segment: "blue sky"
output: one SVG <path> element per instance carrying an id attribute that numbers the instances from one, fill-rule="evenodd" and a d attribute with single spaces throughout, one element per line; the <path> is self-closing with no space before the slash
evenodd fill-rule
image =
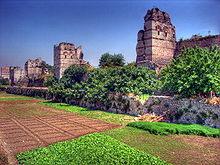
<path id="1" fill-rule="evenodd" d="M 153 7 L 157 7 L 161 10 L 169 13 L 173 25 L 176 26 L 176 32 L 177 40 L 180 38 L 189 38 L 194 34 L 208 35 L 209 29 L 212 34 L 220 34 L 220 0 L 0 0 L 0 66 L 23 66 L 28 59 L 34 59 L 40 57 L 48 63 L 53 65 L 53 45 L 62 42 L 68 42 L 73 43 L 77 46 L 82 45 L 84 53 L 85 60 L 89 61 L 93 66 L 97 66 L 100 57 L 104 52 L 115 53 L 122 53 L 127 62 L 135 61 L 136 55 L 135 49 L 137 41 L 137 32 L 143 28 L 144 22 L 143 18 L 147 11 Z"/>

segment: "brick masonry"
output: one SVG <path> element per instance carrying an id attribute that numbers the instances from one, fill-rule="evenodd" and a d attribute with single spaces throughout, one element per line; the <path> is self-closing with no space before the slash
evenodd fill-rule
<path id="1" fill-rule="evenodd" d="M 137 66 L 146 66 L 152 69 L 156 69 L 158 68 L 165 67 L 165 65 L 170 63 L 173 58 L 177 57 L 183 48 L 184 47 L 191 47 L 198 46 L 204 48 L 210 47 L 212 45 L 218 45 L 220 48 L 220 35 L 209 36 L 192 39 L 176 42 L 175 32 L 175 28 L 172 24 L 168 13 L 161 11 L 157 8 L 153 8 L 152 10 L 148 10 L 144 18 L 145 23 L 144 24 L 144 30 L 140 30 L 138 33 L 137 38 L 136 55 L 137 53 L 136 62 Z"/>
<path id="2" fill-rule="evenodd" d="M 62 76 L 66 68 L 67 69 L 69 66 L 74 65 L 85 65 L 88 63 L 84 60 L 83 59 L 83 55 L 82 48 L 81 46 L 77 47 L 74 44 L 70 43 L 65 43 L 63 42 L 58 45 L 55 45 L 54 48 L 54 59 L 55 73 L 55 77 L 58 79 L 60 79 Z"/>

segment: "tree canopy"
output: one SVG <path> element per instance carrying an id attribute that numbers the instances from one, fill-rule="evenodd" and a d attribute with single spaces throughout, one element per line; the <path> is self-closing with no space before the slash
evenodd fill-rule
<path id="1" fill-rule="evenodd" d="M 167 66 L 167 69 L 162 70 L 162 79 L 164 83 L 164 88 L 169 91 L 173 93 L 178 93 L 185 97 L 193 95 L 202 94 L 207 94 L 212 91 L 216 93 L 220 93 L 220 50 L 217 46 L 213 46 L 208 49 L 198 48 L 200 47 L 188 48 L 184 48 L 179 57 L 173 60 L 170 66 Z"/>
<path id="2" fill-rule="evenodd" d="M 99 66 L 102 68 L 107 67 L 111 67 L 124 66 L 125 62 L 124 56 L 121 54 L 116 54 L 112 55 L 108 53 L 104 53 L 106 54 L 101 55 L 101 57 L 99 61 Z"/>

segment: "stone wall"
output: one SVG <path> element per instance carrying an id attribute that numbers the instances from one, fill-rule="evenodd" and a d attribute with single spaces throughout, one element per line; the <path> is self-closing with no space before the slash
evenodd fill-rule
<path id="1" fill-rule="evenodd" d="M 87 62 L 83 60 L 83 55 L 82 48 L 81 46 L 77 47 L 74 44 L 70 43 L 65 43 L 63 42 L 58 45 L 55 45 L 54 48 L 54 59 L 55 73 L 55 77 L 58 79 L 60 79 L 62 76 L 66 68 L 67 69 L 69 66 L 74 65 L 86 65 L 87 63 Z"/>
<path id="2" fill-rule="evenodd" d="M 22 81 L 24 78 L 26 74 L 26 72 L 22 69 L 20 68 L 22 67 L 10 67 L 10 80 L 12 85 L 25 85 L 21 83 L 24 81 Z"/>
<path id="3" fill-rule="evenodd" d="M 45 68 L 42 67 L 42 62 L 43 62 L 39 57 L 38 59 L 32 60 L 29 59 L 25 64 L 25 69 L 27 76 L 31 79 L 35 79 L 39 78 L 43 73 L 44 75 Z"/>
<path id="4" fill-rule="evenodd" d="M 138 66 L 145 65 L 146 60 L 147 61 L 156 64 L 160 67 L 165 66 L 165 64 L 169 64 L 172 59 L 173 58 L 176 47 L 175 34 L 175 28 L 171 23 L 169 15 L 165 12 L 161 11 L 157 8 L 153 8 L 152 10 L 148 10 L 148 11 L 144 18 L 145 21 L 144 26 L 144 30 L 140 30 L 138 33 L 137 45 L 136 48 L 137 55 L 136 62 Z"/>
<path id="5" fill-rule="evenodd" d="M 109 100 L 108 104 L 104 105 L 98 102 L 94 103 L 90 102 L 89 100 L 79 99 L 78 100 L 74 99 L 67 98 L 65 99 L 55 98 L 50 94 L 49 94 L 47 89 L 39 88 L 29 88 L 7 87 L 0 87 L 0 90 L 3 90 L 9 93 L 28 96 L 35 97 L 39 97 L 47 99 L 52 99 L 58 102 L 64 102 L 69 104 L 76 105 L 88 108 L 95 109 L 100 109 L 106 111 L 117 113 L 128 114 L 136 116 L 141 115 L 148 113 L 155 113 L 158 115 L 163 116 L 165 121 L 174 123 L 193 124 L 200 124 L 218 128 L 220 128 L 220 105 L 214 105 L 206 104 L 196 99 L 179 99 L 174 97 L 166 96 L 151 96 L 146 100 L 139 100 L 139 97 L 135 96 L 131 97 L 120 93 L 113 93 L 108 96 L 108 100 Z"/>
<path id="6" fill-rule="evenodd" d="M 33 97 L 37 97 L 47 99 L 52 99 L 52 95 L 50 94 L 49 93 L 47 88 L 36 88 L 20 87 L 0 87 L 0 90 L 3 91 L 4 91 L 11 94 L 21 95 Z"/>
<path id="7" fill-rule="evenodd" d="M 1 67 L 1 77 L 5 79 L 10 79 L 10 67 Z"/>
<path id="8" fill-rule="evenodd" d="M 212 35 L 214 36 L 209 36 L 197 38 L 193 39 L 185 40 L 177 42 L 176 48 L 175 57 L 181 52 L 182 48 L 186 47 L 188 48 L 192 47 L 197 46 L 204 48 L 210 47 L 212 45 L 218 45 L 220 48 L 220 35 Z"/>

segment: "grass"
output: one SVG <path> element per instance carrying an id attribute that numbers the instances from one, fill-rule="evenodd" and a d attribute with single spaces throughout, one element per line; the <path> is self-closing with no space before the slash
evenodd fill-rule
<path id="1" fill-rule="evenodd" d="M 7 98 L 0 98 L 0 101 L 10 101 L 23 100 L 32 100 L 35 98 L 27 97 L 14 97 L 16 98 L 12 97 L 14 98 L 10 97 L 12 98 L 9 97 Z"/>
<path id="2" fill-rule="evenodd" d="M 98 110 L 91 110 L 87 108 L 85 108 L 74 106 L 68 104 L 62 103 L 42 102 L 40 104 L 66 111 L 73 112 L 79 115 L 88 117 L 111 123 L 117 123 L 115 124 L 125 125 L 132 121 L 134 121 L 134 116 L 127 115 L 123 114 L 118 114 L 107 112 L 102 111 Z"/>
<path id="3" fill-rule="evenodd" d="M 217 165 L 218 158 L 213 155 L 219 155 L 219 149 L 217 150 L 218 139 L 214 138 L 210 138 L 199 136 L 195 136 L 193 137 L 199 144 L 190 144 L 184 140 L 188 137 L 185 135 L 177 135 L 167 136 L 155 135 L 148 132 L 148 131 L 132 127 L 123 127 L 125 128 L 110 130 L 102 133 L 110 136 L 122 142 L 152 155 L 156 156 L 165 161 L 178 165 L 184 165 L 193 164 L 197 165 L 204 164 L 208 164 Z M 207 145 L 199 145 L 201 143 L 207 140 Z M 201 138 L 198 142 L 197 138 Z M 215 145 L 211 144 L 215 143 Z"/>
<path id="4" fill-rule="evenodd" d="M 168 163 L 157 158 L 144 152 L 129 146 L 112 138 L 109 136 L 99 133 L 95 133 L 80 137 L 74 140 L 67 141 L 53 144 L 48 147 L 44 148 L 39 148 L 18 154 L 17 157 L 19 161 L 19 164 L 29 164 L 27 165 L 36 164 L 46 164 L 50 165 L 61 164 L 66 164 L 70 165 L 73 164 L 88 165 L 86 164 L 93 165 L 97 165 L 116 164 L 120 165 L 123 164 L 132 165 L 139 164 L 137 165 L 146 164 L 144 165 L 151 164 L 160 165 L 164 164 L 168 164 Z"/>
<path id="5" fill-rule="evenodd" d="M 200 125 L 196 124 L 183 124 L 165 123 L 162 122 L 158 123 L 146 122 L 142 121 L 138 121 L 138 122 L 129 123 L 128 126 L 134 127 L 146 130 L 153 134 L 160 135 L 179 134 L 194 135 L 207 136 L 212 137 L 216 137 L 220 138 L 220 129 Z"/>
<path id="6" fill-rule="evenodd" d="M 141 99 L 146 101 L 147 100 L 148 100 L 151 95 L 147 94 L 141 94 L 143 95 L 139 95 L 139 96 Z"/>

